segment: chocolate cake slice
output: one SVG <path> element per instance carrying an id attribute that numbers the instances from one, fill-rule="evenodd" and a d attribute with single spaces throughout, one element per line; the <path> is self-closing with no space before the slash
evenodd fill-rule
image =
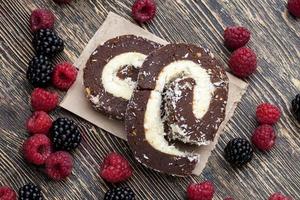
<path id="1" fill-rule="evenodd" d="M 125 125 L 128 136 L 128 143 L 135 156 L 138 161 L 147 166 L 158 171 L 170 174 L 182 176 L 191 174 L 201 156 L 178 148 L 173 144 L 178 142 L 190 145 L 206 145 L 213 141 L 217 131 L 225 116 L 225 109 L 227 101 L 228 91 L 228 78 L 223 68 L 219 66 L 213 55 L 202 48 L 193 45 L 181 44 L 169 44 L 151 53 L 146 59 L 139 73 L 138 80 L 138 84 L 128 105 L 125 120 Z"/>
<path id="2" fill-rule="evenodd" d="M 143 38 L 132 35 L 124 35 L 110 40 L 99 46 L 92 54 L 86 64 L 83 77 L 86 95 L 94 108 L 110 117 L 118 119 L 124 119 L 124 117 L 128 101 L 131 97 L 134 87 L 135 89 L 138 73 L 144 60 L 149 53 L 158 48 L 162 46 L 161 45 Z"/>

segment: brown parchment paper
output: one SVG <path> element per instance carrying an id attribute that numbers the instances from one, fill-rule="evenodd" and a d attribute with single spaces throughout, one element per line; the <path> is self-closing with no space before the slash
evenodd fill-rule
<path id="1" fill-rule="evenodd" d="M 74 65 L 80 69 L 76 82 L 73 85 L 68 91 L 60 105 L 60 106 L 99 127 L 116 136 L 126 140 L 126 136 L 123 122 L 110 119 L 100 113 L 93 110 L 85 96 L 83 84 L 83 69 L 87 60 L 95 49 L 109 39 L 122 35 L 131 34 L 137 35 L 162 44 L 167 44 L 168 42 L 156 36 L 114 13 L 110 12 L 102 25 L 88 43 L 80 56 L 76 61 Z M 232 116 L 237 105 L 247 88 L 247 84 L 241 80 L 233 76 L 228 73 L 229 79 L 229 97 L 226 109 L 226 117 L 224 121 L 221 125 L 214 141 L 214 142 L 209 145 L 201 147 L 194 151 L 200 153 L 200 161 L 195 169 L 193 173 L 196 175 L 200 175 L 206 164 L 211 153 L 214 148 L 223 129 Z"/>

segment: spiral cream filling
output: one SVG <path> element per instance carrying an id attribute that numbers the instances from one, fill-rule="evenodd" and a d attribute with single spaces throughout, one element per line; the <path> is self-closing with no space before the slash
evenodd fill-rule
<path id="1" fill-rule="evenodd" d="M 101 78 L 102 78 L 102 82 L 103 86 L 106 91 L 107 92 L 112 94 L 113 96 L 122 98 L 128 100 L 131 98 L 134 89 L 136 85 L 136 82 L 132 81 L 133 80 L 129 77 L 124 79 L 120 79 L 117 75 L 118 72 L 123 66 L 128 65 L 134 66 L 137 69 L 141 68 L 142 65 L 146 57 L 144 54 L 135 52 L 127 52 L 114 57 L 104 66 Z"/>
<path id="2" fill-rule="evenodd" d="M 209 109 L 210 102 L 215 89 L 214 85 L 211 82 L 210 77 L 207 71 L 198 64 L 192 61 L 186 60 L 179 60 L 171 63 L 163 68 L 156 80 L 156 85 L 155 89 L 151 91 L 150 97 L 148 101 L 144 117 L 144 125 L 146 140 L 156 149 L 160 151 L 168 154 L 182 156 L 187 155 L 186 153 L 181 151 L 174 146 L 169 144 L 169 142 L 163 137 L 167 134 L 164 131 L 164 126 L 161 117 L 162 91 L 163 92 L 165 86 L 171 81 L 178 77 L 182 76 L 192 78 L 195 80 L 196 84 L 193 91 L 193 113 L 197 119 L 201 119 Z"/>

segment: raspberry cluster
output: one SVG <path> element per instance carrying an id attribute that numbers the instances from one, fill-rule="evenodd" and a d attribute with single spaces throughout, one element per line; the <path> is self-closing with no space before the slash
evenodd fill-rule
<path id="1" fill-rule="evenodd" d="M 249 42 L 251 35 L 250 31 L 247 28 L 239 26 L 230 26 L 225 29 L 224 34 L 224 43 L 227 48 L 232 51 L 233 51 L 232 55 L 230 56 L 228 64 L 233 73 L 234 74 L 239 77 L 244 78 L 249 76 L 256 71 L 257 65 L 257 59 L 256 55 L 252 49 L 245 47 L 244 46 Z"/>
<path id="2" fill-rule="evenodd" d="M 76 80 L 77 70 L 73 65 L 67 62 L 62 62 L 53 67 L 52 62 L 52 58 L 64 50 L 64 41 L 58 36 L 54 30 L 55 17 L 52 12 L 46 9 L 35 9 L 30 16 L 30 27 L 34 37 L 32 43 L 36 53 L 30 62 L 27 72 L 27 79 L 35 88 L 31 95 L 31 105 L 34 112 L 31 117 L 27 120 L 26 125 L 27 131 L 31 136 L 23 142 L 22 150 L 24 159 L 29 163 L 38 166 L 43 167 L 46 175 L 53 180 L 58 181 L 65 179 L 72 173 L 73 163 L 72 155 L 69 153 L 77 148 L 81 141 L 81 134 L 78 127 L 74 121 L 63 117 L 53 120 L 48 113 L 52 111 L 57 107 L 59 100 L 58 93 L 44 89 L 51 84 L 57 88 L 64 91 L 68 90 Z M 100 176 L 107 181 L 113 183 L 124 181 L 131 177 L 133 171 L 127 160 L 117 153 L 111 153 L 106 157 L 101 165 L 101 169 Z M 156 6 L 152 0 L 136 2 L 134 9 L 141 18 L 143 22 L 147 21 L 154 17 Z M 43 199 L 40 188 L 32 183 L 30 183 L 19 189 L 19 195 L 21 199 Z M 108 191 L 105 196 L 105 199 L 118 198 L 134 199 L 135 195 L 131 189 L 127 187 L 123 188 L 117 187 Z M 15 193 L 9 188 L 0 188 L 0 197 L 4 198 L 8 197 L 12 199 L 16 197 Z M 53 0 L 57 3 L 61 4 L 70 3 L 72 0 Z"/>
<path id="3" fill-rule="evenodd" d="M 224 32 L 224 44 L 229 50 L 233 52 L 230 57 L 228 63 L 229 67 L 234 74 L 239 77 L 244 78 L 249 76 L 255 72 L 257 68 L 257 57 L 254 51 L 244 46 L 249 42 L 251 35 L 250 31 L 246 28 L 241 26 L 233 26 L 231 27 L 227 27 Z M 281 116 L 281 111 L 278 106 L 268 103 L 261 103 L 256 110 L 256 118 L 259 124 L 259 125 L 253 132 L 251 139 L 253 145 L 258 149 L 262 151 L 268 151 L 272 149 L 276 142 L 276 132 L 273 126 L 278 122 Z M 235 138 L 226 145 L 224 156 L 227 161 L 234 166 L 240 167 L 251 160 L 253 153 L 252 146 L 248 140 L 240 138 Z M 295 17 L 300 17 L 300 0 L 288 0 L 287 8 L 291 15 Z M 300 121 L 300 93 L 292 101 L 291 106 L 291 110 L 297 121 Z M 285 196 L 280 193 L 275 193 L 268 199 L 271 200 L 279 199 L 286 200 L 291 198 Z"/>
<path id="4" fill-rule="evenodd" d="M 263 151 L 267 151 L 271 149 L 275 145 L 276 137 L 275 131 L 273 127 L 271 126 L 273 125 L 280 119 L 281 113 L 280 109 L 275 105 L 268 103 L 263 103 L 258 106 L 257 107 L 256 112 L 256 116 L 257 120 L 260 124 L 260 126 L 254 130 L 252 137 L 252 142 L 259 150 Z"/>
<path id="5" fill-rule="evenodd" d="M 61 90 L 68 90 L 75 81 L 77 74 L 77 70 L 72 64 L 65 62 L 59 64 L 53 67 L 51 59 L 56 55 L 64 50 L 64 41 L 57 35 L 53 29 L 55 20 L 55 17 L 52 12 L 46 9 L 35 9 L 30 16 L 30 27 L 34 35 L 33 44 L 36 54 L 30 62 L 27 72 L 27 79 L 35 88 L 31 95 L 31 105 L 34 112 L 31 117 L 27 120 L 26 125 L 27 131 L 31 136 L 25 140 L 22 147 L 23 157 L 28 163 L 45 168 L 44 172 L 52 179 L 57 181 L 65 179 L 71 174 L 73 166 L 73 158 L 69 152 L 76 149 L 79 145 L 81 141 L 81 135 L 77 125 L 72 120 L 65 118 L 60 118 L 54 121 L 48 114 L 57 107 L 59 100 L 58 93 L 43 89 L 51 84 Z M 18 195 L 24 199 L 42 199 L 39 188 L 31 183 L 21 188 Z M 59 1 L 62 3 L 67 1 Z"/>
<path id="6" fill-rule="evenodd" d="M 81 135 L 77 126 L 72 120 L 65 118 L 59 118 L 53 122 L 50 116 L 44 111 L 49 111 L 49 108 L 55 107 L 57 100 L 56 95 L 39 88 L 36 88 L 33 93 L 32 98 L 32 105 L 36 110 L 26 123 L 28 132 L 32 135 L 23 144 L 23 155 L 26 161 L 35 165 L 41 166 L 45 166 L 45 173 L 51 178 L 55 180 L 60 180 L 64 179 L 71 174 L 73 163 L 72 156 L 66 151 L 71 151 L 77 148 L 81 141 Z M 57 150 L 64 150 L 62 151 L 54 152 Z"/>
<path id="7" fill-rule="evenodd" d="M 272 104 L 268 103 L 263 103 L 258 106 L 256 110 L 256 117 L 258 121 L 261 125 L 257 128 L 254 131 L 251 139 L 254 146 L 262 151 L 267 151 L 271 149 L 275 144 L 276 136 L 274 128 L 271 125 L 275 124 L 279 119 L 281 114 L 280 109 L 276 106 Z M 229 141 L 224 150 L 224 157 L 232 166 L 236 167 L 240 167 L 248 163 L 252 159 L 253 155 L 253 150 L 252 146 L 248 140 L 241 138 L 236 138 Z"/>
<path id="8" fill-rule="evenodd" d="M 47 175 L 54 180 L 61 180 L 67 178 L 71 174 L 73 166 L 73 159 L 71 155 L 68 151 L 71 151 L 77 148 L 80 143 L 81 139 L 81 135 L 77 126 L 72 120 L 65 118 L 60 118 L 56 120 L 52 123 L 52 121 L 48 114 L 43 111 L 36 111 L 30 119 L 28 120 L 27 125 L 28 130 L 32 136 L 27 139 L 23 144 L 23 156 L 27 162 L 39 166 L 44 166 Z"/>

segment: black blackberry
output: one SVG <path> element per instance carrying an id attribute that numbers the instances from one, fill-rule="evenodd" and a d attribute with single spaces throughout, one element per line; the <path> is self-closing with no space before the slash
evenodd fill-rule
<path id="1" fill-rule="evenodd" d="M 56 150 L 61 150 L 70 151 L 76 148 L 77 148 L 81 141 L 81 135 L 77 126 L 72 120 L 65 118 L 58 118 L 58 119 L 54 121 L 52 127 L 50 135 L 53 145 Z"/>
<path id="2" fill-rule="evenodd" d="M 64 47 L 64 43 L 63 41 L 53 30 L 49 29 L 40 29 L 39 31 L 35 33 L 33 40 L 33 46 L 37 53 L 38 54 L 46 55 L 50 57 L 51 57 L 58 53 L 63 51 Z"/>
<path id="3" fill-rule="evenodd" d="M 135 195 L 133 191 L 128 187 L 117 187 L 107 191 L 104 197 L 104 200 L 135 200 Z"/>
<path id="4" fill-rule="evenodd" d="M 43 200 L 43 195 L 42 197 L 41 189 L 37 186 L 31 183 L 28 183 L 19 189 L 19 200 Z"/>
<path id="5" fill-rule="evenodd" d="M 253 154 L 253 150 L 251 145 L 249 141 L 245 139 L 240 138 L 236 138 L 229 141 L 229 142 L 225 148 L 225 159 L 232 165 L 238 167 L 240 167 L 245 164 L 251 161 Z"/>
<path id="6" fill-rule="evenodd" d="M 292 111 L 298 122 L 299 121 L 300 123 L 300 94 L 299 94 L 297 95 L 296 95 L 295 99 L 292 100 Z"/>
<path id="7" fill-rule="evenodd" d="M 34 56 L 30 62 L 27 70 L 27 74 L 26 75 L 29 82 L 35 87 L 43 87 L 47 86 L 51 82 L 51 78 L 53 70 L 53 67 L 47 56 L 41 55 L 37 55 L 39 56 Z"/>

